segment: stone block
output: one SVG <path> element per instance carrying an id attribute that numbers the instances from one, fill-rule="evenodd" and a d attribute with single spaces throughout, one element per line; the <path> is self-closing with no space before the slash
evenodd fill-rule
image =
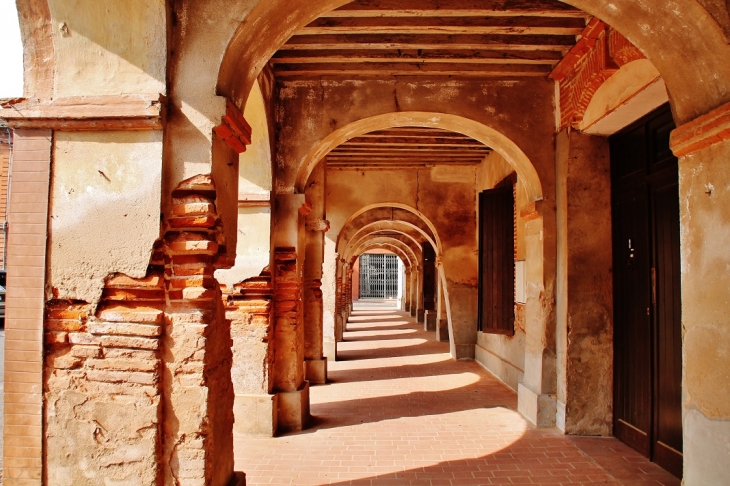
<path id="1" fill-rule="evenodd" d="M 278 399 L 278 429 L 277 431 L 281 433 L 299 431 L 307 427 L 310 416 L 309 382 L 305 380 L 300 389 L 294 392 L 281 392 L 277 393 Z"/>
<path id="2" fill-rule="evenodd" d="M 273 437 L 276 432 L 278 423 L 278 417 L 277 412 L 279 395 L 271 395 L 267 394 L 255 395 L 244 395 L 238 394 L 235 396 L 233 409 L 234 415 L 234 422 L 233 427 L 234 437 L 239 436 L 262 436 Z"/>
<path id="3" fill-rule="evenodd" d="M 439 319 L 437 325 L 438 323 L 437 330 L 437 340 L 443 342 L 448 342 L 449 340 L 448 323 L 448 319 Z"/>
<path id="4" fill-rule="evenodd" d="M 333 341 L 323 341 L 323 356 L 327 359 L 331 361 L 336 361 L 336 343 Z"/>
<path id="5" fill-rule="evenodd" d="M 316 360 L 305 360 L 304 364 L 305 366 L 305 378 L 312 384 L 325 384 L 327 377 L 327 358 L 326 357 Z"/>
<path id="6" fill-rule="evenodd" d="M 556 424 L 556 417 L 557 407 L 555 395 L 539 394 L 534 393 L 531 389 L 520 383 L 518 386 L 518 412 L 534 425 L 541 427 L 554 427 Z"/>

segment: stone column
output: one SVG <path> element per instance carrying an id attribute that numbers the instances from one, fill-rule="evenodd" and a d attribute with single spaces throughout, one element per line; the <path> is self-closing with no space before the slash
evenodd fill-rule
<path id="1" fill-rule="evenodd" d="M 416 310 L 415 315 L 417 322 L 422 323 L 424 322 L 423 282 L 424 281 L 423 274 L 423 268 L 419 265 L 417 268 L 417 275 L 416 298 Z"/>
<path id="2" fill-rule="evenodd" d="M 556 425 L 566 433 L 580 435 L 610 435 L 612 429 L 613 331 L 611 202 L 610 159 L 608 139 L 565 130 L 558 134 L 556 146 L 557 246 L 556 310 L 557 322 L 556 350 L 557 356 L 557 408 Z"/>
<path id="3" fill-rule="evenodd" d="M 437 280 L 437 299 L 436 322 L 436 340 L 443 342 L 449 342 L 448 324 L 445 307 L 446 304 L 443 289 L 443 284 L 440 277 L 441 271 L 441 263 L 439 259 L 437 259 L 437 266 L 436 270 Z"/>
<path id="4" fill-rule="evenodd" d="M 411 278 L 411 302 L 410 315 L 414 318 L 417 314 L 417 310 L 419 302 L 419 267 L 415 264 L 412 269 Z"/>
<path id="5" fill-rule="evenodd" d="M 679 170 L 681 253 L 681 291 L 683 338 L 683 429 L 684 483 L 688 485 L 699 484 L 725 484 L 730 476 L 730 402 L 730 391 L 727 374 L 730 369 L 730 326 L 727 319 L 730 314 L 730 301 L 728 297 L 730 286 L 730 252 L 727 247 L 730 230 L 730 102 L 678 128 L 672 133 L 671 148 L 679 160 Z"/>
<path id="6" fill-rule="evenodd" d="M 520 211 L 525 224 L 527 299 L 525 310 L 525 332 L 526 336 L 524 381 L 518 384 L 518 411 L 535 425 L 548 427 L 555 426 L 556 408 L 556 364 L 554 299 L 555 279 L 555 212 L 542 201 L 528 205 Z"/>
<path id="7" fill-rule="evenodd" d="M 343 322 L 343 301 L 344 297 L 343 292 L 343 284 L 344 282 L 342 277 L 344 270 L 344 260 L 338 256 L 336 261 L 335 292 L 336 297 L 335 308 L 335 342 L 341 342 L 344 340 L 343 336 L 345 328 L 345 322 Z"/>
<path id="8" fill-rule="evenodd" d="M 336 311 L 336 271 L 337 265 L 335 249 L 335 243 L 325 235 L 324 242 L 324 259 L 322 279 L 323 321 L 323 356 L 327 358 L 329 362 L 336 361 L 336 335 L 335 331 Z"/>
<path id="9" fill-rule="evenodd" d="M 274 263 L 272 275 L 274 284 L 274 351 L 273 376 L 274 390 L 278 396 L 278 430 L 283 431 L 296 431 L 305 428 L 309 419 L 309 382 L 305 380 L 304 363 L 304 333 L 302 303 L 302 257 L 305 248 L 304 235 L 304 217 L 311 208 L 303 194 L 282 194 L 276 196 L 274 231 L 272 235 L 273 257 Z"/>

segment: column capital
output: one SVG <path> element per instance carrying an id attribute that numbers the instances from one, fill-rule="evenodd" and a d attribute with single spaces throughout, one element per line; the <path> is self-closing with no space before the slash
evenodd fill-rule
<path id="1" fill-rule="evenodd" d="M 307 219 L 305 226 L 307 230 L 316 232 L 319 231 L 326 233 L 330 228 L 330 223 L 328 220 L 319 218 L 313 218 L 311 219 Z"/>
<path id="2" fill-rule="evenodd" d="M 698 117 L 693 120 L 678 127 L 671 133 L 670 146 L 676 157 L 681 157 L 695 152 L 721 142 L 730 140 L 730 102 L 729 102 L 704 115 Z"/>

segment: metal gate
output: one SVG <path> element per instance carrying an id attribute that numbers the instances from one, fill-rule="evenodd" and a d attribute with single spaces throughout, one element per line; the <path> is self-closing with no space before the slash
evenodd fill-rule
<path id="1" fill-rule="evenodd" d="M 398 294 L 398 258 L 396 255 L 380 254 L 369 254 L 365 253 L 360 258 L 360 275 L 359 298 L 396 299 Z"/>

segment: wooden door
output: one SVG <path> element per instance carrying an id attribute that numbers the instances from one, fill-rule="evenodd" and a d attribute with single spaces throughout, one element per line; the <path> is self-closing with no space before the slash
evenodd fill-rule
<path id="1" fill-rule="evenodd" d="M 682 476 L 681 365 L 681 321 L 678 170 L 677 161 L 669 149 L 669 136 L 674 125 L 669 107 L 665 106 L 610 138 L 611 153 L 614 278 L 614 435 L 677 476 Z"/>
<path id="2" fill-rule="evenodd" d="M 483 332 L 506 334 L 510 335 L 514 334 L 514 198 L 512 185 L 506 186 L 484 191 L 479 194 L 479 330 Z"/>

